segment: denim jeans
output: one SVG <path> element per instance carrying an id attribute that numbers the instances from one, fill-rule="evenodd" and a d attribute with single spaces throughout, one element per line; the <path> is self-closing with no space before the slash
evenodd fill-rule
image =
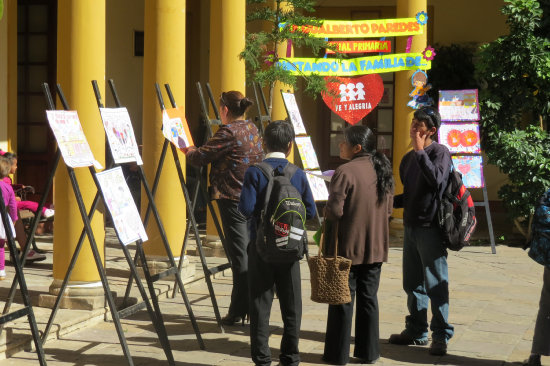
<path id="1" fill-rule="evenodd" d="M 406 318 L 406 333 L 415 338 L 426 338 L 428 334 L 428 324 L 427 320 L 428 302 L 431 301 L 432 319 L 429 327 L 433 331 L 432 340 L 446 341 L 452 337 L 454 329 L 448 322 L 449 306 L 447 251 L 442 242 L 442 234 L 440 228 L 428 227 L 419 227 L 405 226 L 405 230 L 403 254 L 403 287 L 408 297 L 407 302 L 409 314 Z"/>

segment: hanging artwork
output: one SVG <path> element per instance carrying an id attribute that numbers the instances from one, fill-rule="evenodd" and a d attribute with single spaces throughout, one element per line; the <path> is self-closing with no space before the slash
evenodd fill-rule
<path id="1" fill-rule="evenodd" d="M 306 176 L 312 192 L 313 197 L 315 201 L 327 201 L 329 195 L 327 187 L 324 179 L 319 177 L 323 173 L 319 170 L 315 170 L 313 171 L 306 171 Z"/>
<path id="2" fill-rule="evenodd" d="M 138 240 L 147 241 L 148 238 L 140 216 L 130 191 L 124 177 L 121 166 L 101 172 L 96 175 L 102 192 L 105 199 L 105 203 L 112 217 L 116 232 L 122 244 L 127 245 Z"/>
<path id="3" fill-rule="evenodd" d="M 303 166 L 304 170 L 315 170 L 320 168 L 316 154 L 312 144 L 311 137 L 309 136 L 300 136 L 295 138 L 295 142 L 299 152 Z"/>
<path id="4" fill-rule="evenodd" d="M 376 107 L 382 98 L 384 91 L 384 86 L 382 78 L 377 74 L 372 74 L 354 78 L 340 77 L 326 77 L 326 84 L 329 92 L 322 94 L 322 98 L 328 107 L 343 119 L 352 125 L 360 121 Z"/>
<path id="5" fill-rule="evenodd" d="M 307 133 L 301 117 L 295 97 L 294 93 L 287 93 L 283 92 L 282 94 L 283 100 L 285 104 L 289 118 L 294 128 L 295 136 L 302 135 L 306 135 Z"/>
<path id="6" fill-rule="evenodd" d="M 465 90 L 439 90 L 439 110 L 442 121 L 479 121 L 480 119 L 478 99 L 478 89 L 469 89 Z"/>
<path id="7" fill-rule="evenodd" d="M 194 145 L 194 143 L 188 126 L 183 108 L 179 107 L 175 108 L 166 109 L 163 114 L 163 135 L 178 148 L 186 148 Z"/>
<path id="8" fill-rule="evenodd" d="M 60 151 L 67 166 L 74 168 L 81 167 L 86 167 L 94 165 L 95 161 L 89 145 L 84 133 L 76 111 L 52 110 L 47 110 L 47 115 L 48 121 L 56 139 Z"/>
<path id="9" fill-rule="evenodd" d="M 470 153 L 479 154 L 481 151 L 480 142 L 479 123 L 442 123 L 438 131 L 439 135 L 438 141 L 447 147 L 451 153 Z"/>
<path id="10" fill-rule="evenodd" d="M 412 75 L 411 82 L 414 89 L 408 95 L 413 98 L 406 105 L 414 109 L 419 109 L 423 107 L 433 105 L 433 101 L 426 92 L 431 89 L 431 84 L 427 84 L 428 77 L 426 73 L 422 70 L 418 70 Z"/>
<path id="11" fill-rule="evenodd" d="M 120 163 L 135 162 L 139 165 L 143 164 L 142 160 L 140 156 L 129 114 L 126 108 L 100 108 L 100 112 L 112 155 L 115 163 L 120 164 Z"/>
<path id="12" fill-rule="evenodd" d="M 462 179 L 464 184 L 466 188 L 483 188 L 485 183 L 484 180 L 482 166 L 482 156 L 478 155 L 476 156 L 452 156 L 452 161 L 454 166 L 462 175 Z"/>

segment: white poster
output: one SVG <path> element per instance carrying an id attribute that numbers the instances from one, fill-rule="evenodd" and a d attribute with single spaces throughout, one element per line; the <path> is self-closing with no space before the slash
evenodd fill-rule
<path id="1" fill-rule="evenodd" d="M 283 98 L 288 114 L 290 120 L 294 128 L 295 135 L 306 135 L 307 133 L 301 117 L 295 97 L 294 93 L 282 93 Z"/>
<path id="2" fill-rule="evenodd" d="M 297 146 L 300 155 L 304 170 L 317 170 L 320 168 L 316 154 L 312 144 L 311 137 L 309 136 L 300 136 L 295 138 L 295 142 Z"/>
<path id="3" fill-rule="evenodd" d="M 142 160 L 140 156 L 129 114 L 126 108 L 100 108 L 100 112 L 107 137 L 113 157 L 115 163 L 120 164 L 120 163 L 135 162 L 139 165 L 143 164 Z"/>
<path id="4" fill-rule="evenodd" d="M 116 231 L 120 240 L 123 245 L 127 245 L 140 239 L 144 242 L 148 240 L 147 235 L 137 208 L 124 177 L 121 167 L 117 167 L 112 169 L 101 172 L 96 175 L 108 209 L 111 214 Z"/>
<path id="5" fill-rule="evenodd" d="M 319 177 L 322 175 L 321 171 L 317 170 L 315 171 L 306 171 L 306 176 L 312 191 L 313 197 L 315 201 L 327 201 L 328 199 L 329 193 L 324 179 Z"/>
<path id="6" fill-rule="evenodd" d="M 74 168 L 93 166 L 95 161 L 89 145 L 85 136 L 76 111 L 52 110 L 47 110 L 47 117 L 51 128 L 57 141 L 59 149 L 67 166 Z"/>

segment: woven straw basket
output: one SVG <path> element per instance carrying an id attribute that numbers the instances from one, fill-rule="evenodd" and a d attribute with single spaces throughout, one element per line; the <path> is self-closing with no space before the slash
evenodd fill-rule
<path id="1" fill-rule="evenodd" d="M 319 252 L 318 256 L 308 257 L 308 265 L 310 270 L 311 286 L 311 301 L 333 305 L 343 304 L 351 302 L 349 286 L 349 275 L 351 264 L 351 260 L 346 258 L 337 256 L 338 246 L 338 225 L 336 224 L 333 231 L 334 235 L 335 248 L 333 257 L 329 257 L 323 256 L 323 249 L 325 230 L 325 223 L 323 223 L 323 229 L 319 247 Z"/>

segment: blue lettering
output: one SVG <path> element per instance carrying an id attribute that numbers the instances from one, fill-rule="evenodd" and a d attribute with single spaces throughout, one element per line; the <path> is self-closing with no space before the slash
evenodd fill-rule
<path id="1" fill-rule="evenodd" d="M 339 67 L 337 63 L 336 62 L 332 62 L 330 66 L 332 71 L 335 72 L 337 72 L 339 69 Z"/>
<path id="2" fill-rule="evenodd" d="M 295 62 L 295 66 L 301 71 L 302 71 L 302 69 L 304 62 Z M 292 70 L 291 65 L 291 64 L 285 61 L 285 64 L 287 64 L 286 70 Z"/>
<path id="3" fill-rule="evenodd" d="M 405 65 L 404 60 L 402 58 L 398 58 L 400 59 L 396 59 L 398 60 L 397 65 L 399 67 L 404 67 Z"/>
<path id="4" fill-rule="evenodd" d="M 366 67 L 366 62 L 365 60 L 361 60 L 360 63 L 360 67 L 361 71 L 364 71 Z"/>
<path id="5" fill-rule="evenodd" d="M 324 72 L 328 72 L 330 68 L 330 66 L 328 62 L 323 62 L 322 65 L 322 71 Z"/>
<path id="6" fill-rule="evenodd" d="M 304 70 L 302 71 L 307 72 L 311 72 L 312 70 L 311 64 L 308 61 L 306 64 L 305 62 Z"/>
<path id="7" fill-rule="evenodd" d="M 418 57 L 415 57 L 415 66 L 421 66 L 422 60 L 420 56 L 416 56 Z"/>
<path id="8" fill-rule="evenodd" d="M 377 69 L 384 69 L 384 60 L 380 59 L 376 59 L 378 60 L 374 60 L 374 68 Z"/>
<path id="9" fill-rule="evenodd" d="M 353 71 L 355 72 L 357 71 L 357 67 L 354 63 L 350 63 L 349 66 L 349 71 Z"/>
<path id="10" fill-rule="evenodd" d="M 346 72 L 350 71 L 346 68 L 346 64 L 344 63 L 341 64 L 342 72 Z"/>
<path id="11" fill-rule="evenodd" d="M 414 64 L 414 58 L 409 56 L 407 56 L 406 59 L 406 66 L 408 67 L 412 67 Z"/>

